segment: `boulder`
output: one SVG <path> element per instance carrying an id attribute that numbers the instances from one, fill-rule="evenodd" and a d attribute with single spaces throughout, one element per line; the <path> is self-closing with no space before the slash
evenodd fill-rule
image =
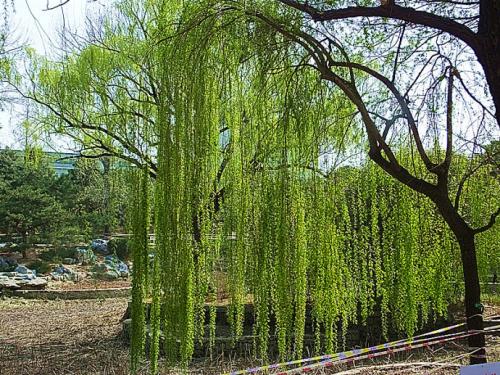
<path id="1" fill-rule="evenodd" d="M 101 274 L 102 278 L 110 280 L 115 280 L 120 278 L 120 274 L 115 270 L 107 270 L 107 271 Z"/>
<path id="2" fill-rule="evenodd" d="M 121 277 L 128 277 L 129 273 L 129 270 L 127 264 L 122 261 L 115 256 L 106 256 L 105 259 L 105 263 L 109 265 L 120 274 Z"/>
<path id="3" fill-rule="evenodd" d="M 16 285 L 24 289 L 44 289 L 48 282 L 49 281 L 45 278 L 41 277 L 37 277 L 33 278 L 17 278 L 13 280 L 11 279 Z M 11 289 L 18 289 L 15 287 L 11 287 Z"/>
<path id="4" fill-rule="evenodd" d="M 0 289 L 19 289 L 21 286 L 15 281 L 11 278 L 2 279 L 4 278 L 0 279 Z"/>
<path id="5" fill-rule="evenodd" d="M 58 265 L 51 274 L 52 279 L 58 281 L 77 281 L 81 279 L 78 274 L 78 273 L 62 265 Z"/>
<path id="6" fill-rule="evenodd" d="M 98 251 L 100 253 L 105 254 L 109 254 L 108 245 L 109 240 L 101 239 L 96 239 L 92 241 L 90 245 L 92 250 Z"/>
<path id="7" fill-rule="evenodd" d="M 106 256 L 104 262 L 96 264 L 92 269 L 93 274 L 94 272 L 94 277 L 99 278 L 110 280 L 115 279 L 122 277 L 128 277 L 129 273 L 129 270 L 127 265 L 116 257 L 114 256 Z"/>
<path id="8" fill-rule="evenodd" d="M 77 248 L 75 254 L 77 261 L 83 265 L 91 265 L 96 263 L 97 258 L 94 253 L 92 249 L 88 248 Z"/>
<path id="9" fill-rule="evenodd" d="M 47 284 L 47 278 L 37 277 L 35 271 L 30 269 L 23 265 L 18 265 L 14 272 L 0 272 L 0 289 L 17 289 L 21 288 L 34 289 L 43 289 Z"/>
<path id="10" fill-rule="evenodd" d="M 16 280 L 23 280 L 30 281 L 28 280 L 33 280 L 37 277 L 32 273 L 26 274 L 15 273 L 17 274 L 13 277 L 15 281 Z"/>
<path id="11" fill-rule="evenodd" d="M 18 273 L 11 271 L 13 272 L 0 272 L 0 277 L 12 278 L 16 276 L 17 274 Z"/>
<path id="12" fill-rule="evenodd" d="M 38 277 L 34 279 L 29 281 L 26 285 L 27 286 L 35 289 L 39 289 L 43 288 L 47 285 L 48 281 L 46 278 Z"/>
<path id="13" fill-rule="evenodd" d="M 14 271 L 17 273 L 24 274 L 28 274 L 34 272 L 26 267 L 27 266 L 22 265 L 18 265 L 15 269 Z"/>

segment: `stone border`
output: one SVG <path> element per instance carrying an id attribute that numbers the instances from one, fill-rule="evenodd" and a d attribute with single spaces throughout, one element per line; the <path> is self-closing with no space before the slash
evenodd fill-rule
<path id="1" fill-rule="evenodd" d="M 66 300 L 83 299 L 99 299 L 112 298 L 129 297 L 131 293 L 131 287 L 125 287 L 123 288 L 93 289 L 63 290 L 3 290 L 3 294 L 8 297 L 18 297 L 28 299 L 57 300 L 56 299 Z"/>

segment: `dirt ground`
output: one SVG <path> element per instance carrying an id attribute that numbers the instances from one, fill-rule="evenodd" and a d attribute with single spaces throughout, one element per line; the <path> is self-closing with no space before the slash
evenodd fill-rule
<path id="1" fill-rule="evenodd" d="M 120 332 L 120 319 L 127 306 L 127 299 L 54 301 L 7 299 L 0 302 L 0 375 L 20 374 L 127 374 L 127 351 L 118 337 Z"/>
<path id="2" fill-rule="evenodd" d="M 7 298 L 0 301 L 0 375 L 9 375 L 94 374 L 115 374 L 124 375 L 128 373 L 128 350 L 120 337 L 121 325 L 120 321 L 127 306 L 127 298 L 99 300 L 62 300 L 48 301 Z M 353 366 L 313 372 L 317 374 L 338 373 L 353 375 L 384 374 L 422 374 L 445 375 L 458 373 L 457 363 L 467 361 L 463 347 L 449 347 L 418 354 L 405 354 L 389 360 L 385 359 L 379 363 L 383 367 L 373 368 L 374 362 L 358 363 Z M 187 372 L 194 374 L 218 374 L 233 369 L 243 369 L 253 365 L 247 361 L 236 362 L 230 358 L 218 358 L 211 362 L 196 360 Z M 498 361 L 500 357 L 499 345 L 500 338 L 489 338 L 489 346 L 494 348 L 490 358 Z M 453 362 L 456 367 L 430 368 L 421 363 L 430 361 Z M 397 361 L 406 362 L 419 362 L 407 367 L 393 367 Z M 162 373 L 181 373 L 181 370 L 162 371 Z"/>
<path id="3" fill-rule="evenodd" d="M 98 289 L 121 288 L 131 287 L 131 280 L 129 279 L 112 280 L 112 281 L 99 280 L 91 278 L 86 278 L 77 282 L 65 281 L 50 281 L 48 285 L 47 290 L 79 290 Z"/>

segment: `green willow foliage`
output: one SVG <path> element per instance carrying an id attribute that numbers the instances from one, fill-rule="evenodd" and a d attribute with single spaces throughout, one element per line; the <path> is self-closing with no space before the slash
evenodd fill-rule
<path id="1" fill-rule="evenodd" d="M 365 147 L 360 130 L 352 120 L 355 110 L 331 85 L 323 83 L 307 65 L 307 55 L 298 46 L 238 11 L 225 12 L 238 2 L 224 2 L 218 9 L 202 2 L 157 1 L 150 34 L 158 38 L 148 55 L 157 75 L 160 102 L 154 119 L 159 136 L 154 201 L 155 227 L 157 241 L 152 280 L 151 336 L 150 355 L 153 373 L 157 373 L 159 352 L 164 352 L 169 363 L 187 364 L 193 353 L 195 342 L 208 332 L 213 346 L 215 331 L 215 270 L 220 263 L 226 275 L 230 304 L 228 312 L 235 339 L 243 334 L 245 303 L 253 303 L 255 314 L 256 355 L 265 359 L 271 341 L 275 336 L 281 358 L 302 357 L 306 317 L 310 311 L 318 352 L 331 352 L 344 343 L 347 329 L 350 324 L 366 324 L 370 317 L 380 315 L 383 336 L 395 331 L 412 334 L 427 321 L 446 314 L 448 304 L 461 294 L 459 252 L 455 239 L 430 201 L 406 188 L 362 158 L 332 166 L 332 150 L 340 154 Z M 145 181 L 140 183 L 134 220 L 134 336 L 132 346 L 132 367 L 135 371 L 144 347 L 145 264 L 141 255 L 148 213 Z M 492 190 L 494 177 L 486 172 L 475 176 L 464 191 L 463 205 L 473 220 L 479 220 L 485 210 L 496 203 L 482 199 Z M 498 239 L 498 230 L 481 235 L 478 246 L 483 275 L 487 275 L 486 260 Z M 262 2 L 262 10 L 300 28 L 300 21 L 272 2 Z M 211 305 L 209 317 L 204 316 L 207 300 Z M 424 170 L 407 156 L 408 165 Z M 411 155 L 401 143 L 400 155 Z M 463 172 L 466 164 L 455 167 Z"/>
<path id="2" fill-rule="evenodd" d="M 146 331 L 145 326 L 146 321 L 145 316 L 145 298 L 148 293 L 148 283 L 147 283 L 149 267 L 148 247 L 149 225 L 149 178 L 148 171 L 145 169 L 134 174 L 134 179 L 136 183 L 134 187 L 134 195 L 130 211 L 131 221 L 131 229 L 133 236 L 130 243 L 130 247 L 132 255 L 133 265 L 132 299 L 131 312 L 132 321 L 131 332 L 131 371 L 135 372 L 145 348 Z"/>

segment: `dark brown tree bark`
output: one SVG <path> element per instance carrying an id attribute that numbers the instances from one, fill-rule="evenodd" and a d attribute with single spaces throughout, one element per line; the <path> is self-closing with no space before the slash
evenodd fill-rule
<path id="1" fill-rule="evenodd" d="M 498 125 L 500 126 L 500 2 L 495 0 L 480 0 L 480 19 L 477 34 L 481 48 L 481 52 L 476 52 L 478 59 L 484 70 L 486 79 L 496 108 L 496 117 Z"/>
<path id="2" fill-rule="evenodd" d="M 467 327 L 469 331 L 483 331 L 483 319 L 482 315 L 483 309 L 480 300 L 480 285 L 477 264 L 475 244 L 475 235 L 469 230 L 456 237 L 460 247 L 465 285 L 465 309 L 467 320 Z M 486 363 L 485 340 L 485 335 L 483 333 L 468 337 L 468 346 L 472 353 L 470 356 L 470 364 Z"/>
<path id="3" fill-rule="evenodd" d="M 440 212 L 443 218 L 453 232 L 460 247 L 465 289 L 464 303 L 467 320 L 467 327 L 468 331 L 483 331 L 482 305 L 480 301 L 481 297 L 480 283 L 477 264 L 475 241 L 475 232 L 462 218 L 446 195 L 437 195 L 432 199 Z M 470 359 L 471 364 L 486 363 L 485 342 L 485 333 L 481 333 L 468 337 L 468 345 L 471 352 Z"/>

